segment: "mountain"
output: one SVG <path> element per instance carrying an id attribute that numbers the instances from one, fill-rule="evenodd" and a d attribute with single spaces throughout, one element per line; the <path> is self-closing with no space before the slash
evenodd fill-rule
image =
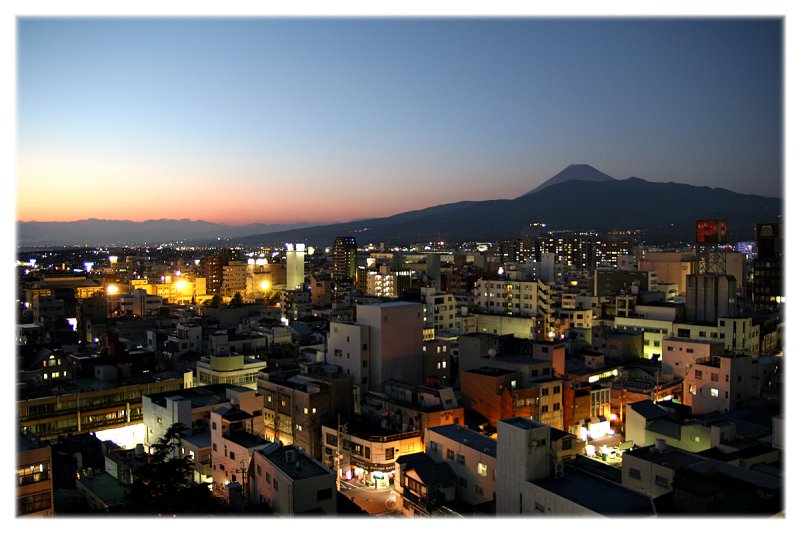
<path id="1" fill-rule="evenodd" d="M 730 242 L 754 240 L 754 224 L 758 222 L 773 222 L 782 220 L 783 199 L 741 194 L 724 189 L 704 187 L 675 183 L 656 183 L 633 177 L 626 180 L 581 181 L 571 180 L 553 184 L 537 192 L 524 195 L 515 199 L 455 203 L 387 217 L 330 225 L 323 225 L 241 238 L 236 241 L 245 244 L 277 244 L 285 242 L 303 242 L 320 247 L 331 245 L 337 235 L 352 235 L 360 243 L 388 243 L 399 244 L 435 241 L 489 241 L 530 235 L 530 223 L 545 222 L 548 230 L 582 231 L 589 230 L 604 232 L 615 230 L 638 229 L 644 230 L 650 242 L 693 241 L 695 224 L 698 219 L 723 219 L 728 222 Z"/>
<path id="2" fill-rule="evenodd" d="M 560 183 L 573 180 L 586 181 L 605 181 L 614 180 L 614 178 L 602 172 L 587 164 L 572 164 L 551 178 L 527 193 L 522 196 L 524 196 L 536 193 L 550 186 Z"/>
<path id="3" fill-rule="evenodd" d="M 126 220 L 102 220 L 93 218 L 71 222 L 26 222 L 22 221 L 17 223 L 17 237 L 19 246 L 130 244 L 158 243 L 197 240 L 206 241 L 219 238 L 231 238 L 258 233 L 267 233 L 292 229 L 312 225 L 306 222 L 291 224 L 252 224 L 241 226 L 232 226 L 199 220 L 193 221 L 186 219 L 162 219 L 137 222 Z"/>

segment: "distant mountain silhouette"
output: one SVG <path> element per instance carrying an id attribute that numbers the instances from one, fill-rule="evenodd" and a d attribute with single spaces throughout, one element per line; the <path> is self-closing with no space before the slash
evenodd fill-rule
<path id="1" fill-rule="evenodd" d="M 754 223 L 781 221 L 783 199 L 740 194 L 724 189 L 673 183 L 654 183 L 633 177 L 626 180 L 581 181 L 572 180 L 550 185 L 540 191 L 509 200 L 495 200 L 447 204 L 422 210 L 355 222 L 315 226 L 281 232 L 249 236 L 236 240 L 244 244 L 279 244 L 285 242 L 304 242 L 318 247 L 331 245 L 337 235 L 352 235 L 360 243 L 417 243 L 442 240 L 453 242 L 470 240 L 485 241 L 516 238 L 531 234 L 531 223 L 544 222 L 549 230 L 586 231 L 608 232 L 613 230 L 640 229 L 645 231 L 651 242 L 693 241 L 695 222 L 700 219 L 724 219 L 728 222 L 730 242 L 754 240 Z"/>
<path id="2" fill-rule="evenodd" d="M 536 193 L 550 186 L 560 183 L 573 180 L 586 181 L 605 181 L 614 180 L 614 178 L 602 172 L 587 164 L 572 164 L 551 178 L 527 193 L 522 196 L 524 196 Z"/>
<path id="3" fill-rule="evenodd" d="M 17 237 L 19 246 L 82 245 L 130 244 L 159 243 L 181 241 L 206 241 L 219 238 L 229 238 L 291 229 L 310 225 L 315 223 L 277 224 L 252 224 L 241 226 L 232 226 L 199 220 L 193 221 L 186 219 L 162 219 L 137 222 L 126 220 L 103 220 L 91 218 L 72 222 L 17 222 Z"/>
<path id="4" fill-rule="evenodd" d="M 675 183 L 653 183 L 634 177 L 619 181 L 587 165 L 571 165 L 532 191 L 514 199 L 456 202 L 384 217 L 332 224 L 309 223 L 265 225 L 259 224 L 237 227 L 203 221 L 177 220 L 152 220 L 140 222 L 89 219 L 75 222 L 18 222 L 18 246 L 124 244 L 161 243 L 188 240 L 213 243 L 219 239 L 230 239 L 230 244 L 261 245 L 279 245 L 286 242 L 303 242 L 318 247 L 331 246 L 336 236 L 354 236 L 359 243 L 407 244 L 434 241 L 490 241 L 515 238 L 531 234 L 531 223 L 542 222 L 551 230 L 607 232 L 613 230 L 640 229 L 645 231 L 649 242 L 693 241 L 695 222 L 700 219 L 724 219 L 728 222 L 730 242 L 754 240 L 754 223 L 782 221 L 783 199 L 740 194 L 728 190 Z M 575 175 L 582 179 L 568 179 Z"/>

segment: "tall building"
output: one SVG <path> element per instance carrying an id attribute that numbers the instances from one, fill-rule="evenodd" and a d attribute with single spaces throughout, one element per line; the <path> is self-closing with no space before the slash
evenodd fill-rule
<path id="1" fill-rule="evenodd" d="M 757 305 L 775 305 L 784 301 L 784 295 L 782 279 L 783 264 L 782 260 L 783 242 L 781 224 L 759 224 L 756 226 L 757 258 L 754 262 L 753 281 L 753 302 Z"/>
<path id="2" fill-rule="evenodd" d="M 223 282 L 223 267 L 227 265 L 231 259 L 231 254 L 230 250 L 224 249 L 219 254 L 205 257 L 200 260 L 200 268 L 202 275 L 206 280 L 206 290 L 208 294 L 218 294 L 221 290 Z"/>
<path id="3" fill-rule="evenodd" d="M 723 317 L 730 317 L 735 308 L 736 290 L 736 280 L 733 276 L 718 274 L 692 274 L 687 277 L 687 289 L 685 315 L 687 321 L 692 322 L 716 323 L 717 319 Z"/>
<path id="4" fill-rule="evenodd" d="M 356 258 L 357 244 L 355 238 L 351 237 L 336 237 L 332 251 L 333 271 L 333 277 L 334 281 L 352 281 L 355 276 L 357 263 Z"/>
<path id="5" fill-rule="evenodd" d="M 368 391 L 381 392 L 385 381 L 391 378 L 413 384 L 421 384 L 423 380 L 423 307 L 420 303 L 402 302 L 398 301 L 371 305 L 356 305 L 357 322 L 353 324 L 331 322 L 326 361 L 341 368 L 345 373 L 353 376 L 355 386 L 363 393 Z"/>
<path id="6" fill-rule="evenodd" d="M 306 250 L 305 244 L 301 243 L 294 244 L 286 243 L 286 286 L 289 291 L 303 285 L 305 276 L 304 271 L 305 250 Z"/>

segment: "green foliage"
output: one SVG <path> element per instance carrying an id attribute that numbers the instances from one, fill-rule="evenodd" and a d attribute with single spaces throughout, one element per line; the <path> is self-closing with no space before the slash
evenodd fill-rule
<path id="1" fill-rule="evenodd" d="M 243 299 L 240 293 L 236 292 L 232 298 L 230 302 L 230 307 L 239 307 L 243 305 Z"/>
<path id="2" fill-rule="evenodd" d="M 197 484 L 192 481 L 193 465 L 188 457 L 174 457 L 179 449 L 181 437 L 190 430 L 178 422 L 169 427 L 166 433 L 151 449 L 151 459 L 149 463 L 136 468 L 134 472 L 134 482 L 128 486 L 126 512 L 134 514 L 163 515 L 211 514 L 225 511 L 225 506 L 212 496 L 207 484 Z"/>

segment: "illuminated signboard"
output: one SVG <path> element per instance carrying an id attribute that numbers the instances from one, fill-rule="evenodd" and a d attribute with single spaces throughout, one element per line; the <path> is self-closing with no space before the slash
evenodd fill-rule
<path id="1" fill-rule="evenodd" d="M 723 220 L 698 220 L 696 226 L 696 244 L 723 244 L 727 242 L 728 234 L 728 229 L 727 222 Z"/>

